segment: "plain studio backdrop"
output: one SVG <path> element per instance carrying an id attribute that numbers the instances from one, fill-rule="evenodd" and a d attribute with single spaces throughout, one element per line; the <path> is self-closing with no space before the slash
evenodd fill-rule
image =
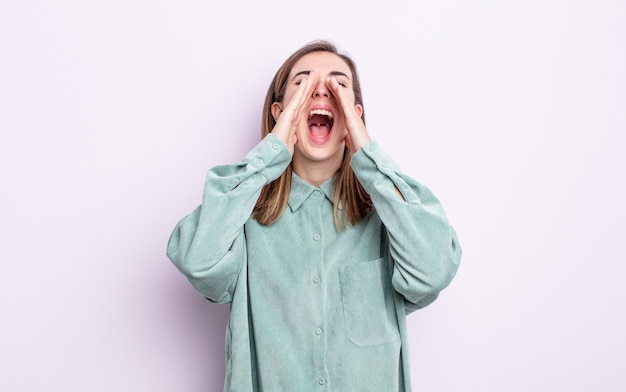
<path id="1" fill-rule="evenodd" d="M 273 74 L 288 55 L 313 39 L 330 39 L 355 59 L 361 75 L 369 132 L 405 172 L 430 187 L 441 200 L 465 250 L 459 274 L 435 304 L 408 317 L 413 387 L 419 392 L 626 391 L 626 328 L 625 251 L 626 2 L 605 0 L 449 1 L 322 1 L 310 4 L 287 1 L 58 1 L 3 1 L 0 6 L 0 171 L 1 178 L 0 383 L 1 391 L 221 391 L 224 374 L 224 334 L 229 307 L 206 302 L 164 256 L 167 240 L 177 221 L 200 203 L 205 173 L 211 166 L 238 161 L 260 138 L 261 103 Z"/>

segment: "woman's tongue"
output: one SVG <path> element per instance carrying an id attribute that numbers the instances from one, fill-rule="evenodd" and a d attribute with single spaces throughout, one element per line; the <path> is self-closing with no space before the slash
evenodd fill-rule
<path id="1" fill-rule="evenodd" d="M 327 125 L 310 125 L 309 128 L 310 133 L 314 140 L 322 140 L 327 137 L 330 132 L 330 130 Z"/>
<path id="2" fill-rule="evenodd" d="M 320 115 L 313 115 L 308 121 L 308 125 L 309 131 L 313 139 L 320 141 L 324 140 L 329 134 L 331 130 L 331 125 L 328 117 Z"/>

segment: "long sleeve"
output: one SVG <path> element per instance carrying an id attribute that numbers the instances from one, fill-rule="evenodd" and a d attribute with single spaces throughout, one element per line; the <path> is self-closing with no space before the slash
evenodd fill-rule
<path id="1" fill-rule="evenodd" d="M 443 289 L 448 286 L 457 271 L 461 256 L 461 249 L 455 231 L 449 223 L 441 204 L 429 189 L 402 173 L 391 159 L 385 155 L 375 141 L 370 141 L 352 157 L 351 165 L 357 176 L 371 198 L 375 209 L 387 231 L 390 255 L 393 261 L 392 283 L 395 290 L 404 297 L 407 313 L 432 303 Z M 402 194 L 404 200 L 398 196 L 396 189 Z"/>
<path id="2" fill-rule="evenodd" d="M 167 248 L 167 255 L 174 264 L 189 280 L 198 292 L 213 302 L 222 303 L 231 301 L 237 276 L 246 257 L 244 225 L 249 218 L 263 186 L 278 178 L 291 161 L 291 157 L 285 145 L 275 135 L 269 134 L 247 154 L 241 162 L 229 165 L 219 166 L 209 170 L 205 183 L 202 204 L 178 223 L 170 237 Z"/>

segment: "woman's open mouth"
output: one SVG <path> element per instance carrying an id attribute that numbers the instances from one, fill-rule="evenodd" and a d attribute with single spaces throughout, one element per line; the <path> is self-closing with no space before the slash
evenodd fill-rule
<path id="1" fill-rule="evenodd" d="M 334 123 L 333 113 L 330 110 L 321 108 L 315 108 L 310 111 L 307 121 L 307 125 L 309 130 L 309 134 L 312 140 L 317 143 L 320 144 L 324 143 L 329 140 Z"/>

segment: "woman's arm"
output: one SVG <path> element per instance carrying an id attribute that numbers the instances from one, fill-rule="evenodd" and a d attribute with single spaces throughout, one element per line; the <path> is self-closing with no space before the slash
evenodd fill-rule
<path id="1" fill-rule="evenodd" d="M 405 297 L 407 313 L 432 303 L 453 278 L 460 262 L 461 250 L 455 231 L 449 224 L 440 203 L 430 190 L 402 173 L 392 161 L 381 151 L 376 142 L 371 140 L 362 118 L 363 109 L 360 104 L 356 104 L 347 87 L 339 84 L 335 77 L 326 81 L 333 94 L 338 100 L 346 120 L 346 144 L 352 154 L 351 165 L 361 183 L 369 194 L 376 210 L 387 231 L 389 242 L 390 254 L 394 264 L 392 283 L 396 291 Z"/>
<path id="2" fill-rule="evenodd" d="M 461 255 L 461 249 L 455 231 L 449 223 L 441 204 L 429 189 L 402 173 L 393 161 L 385 155 L 375 141 L 370 141 L 353 155 L 351 164 L 358 178 L 371 197 L 375 210 L 386 228 L 389 240 L 390 255 L 394 263 L 392 283 L 396 291 L 408 301 L 407 307 L 409 311 L 426 306 L 435 300 L 440 292 L 450 283 L 458 268 Z"/>
<path id="3" fill-rule="evenodd" d="M 269 134 L 239 163 L 215 167 L 208 172 L 205 184 L 202 204 L 177 224 L 170 238 L 167 248 L 167 255 L 179 270 L 186 275 L 196 290 L 213 302 L 223 303 L 231 300 L 237 275 L 246 256 L 243 227 L 251 214 L 263 186 L 280 176 L 291 160 L 291 155 L 283 142 L 274 135 Z"/>

